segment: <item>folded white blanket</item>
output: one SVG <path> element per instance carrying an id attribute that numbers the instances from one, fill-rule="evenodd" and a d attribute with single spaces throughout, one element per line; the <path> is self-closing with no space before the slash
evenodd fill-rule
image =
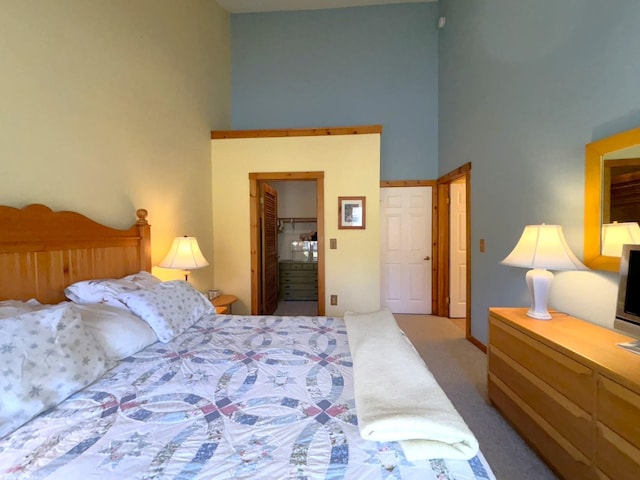
<path id="1" fill-rule="evenodd" d="M 378 441 L 400 441 L 407 459 L 411 461 L 433 458 L 470 459 L 478 453 L 478 444 L 477 440 L 424 363 L 413 346 L 402 332 L 388 308 L 377 312 L 361 314 L 346 312 L 344 316 L 353 361 L 355 398 L 359 429 L 363 438 Z"/>

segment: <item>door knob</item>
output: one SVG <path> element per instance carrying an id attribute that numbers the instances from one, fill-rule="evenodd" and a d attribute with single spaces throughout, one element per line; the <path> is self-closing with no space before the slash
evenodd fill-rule
<path id="1" fill-rule="evenodd" d="M 427 257 L 424 257 L 425 262 L 426 261 L 431 259 L 431 257 L 429 256 L 425 256 Z"/>

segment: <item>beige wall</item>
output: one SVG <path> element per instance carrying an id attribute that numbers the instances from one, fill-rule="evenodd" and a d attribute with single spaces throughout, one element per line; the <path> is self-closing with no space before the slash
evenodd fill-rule
<path id="1" fill-rule="evenodd" d="M 0 77 L 0 204 L 20 207 L 32 203 L 44 203 L 56 210 L 75 210 L 113 227 L 126 228 L 135 220 L 135 208 L 148 208 L 153 238 L 153 264 L 158 263 L 169 247 L 173 236 L 187 234 L 197 236 L 205 256 L 212 258 L 210 131 L 230 126 L 230 17 L 214 0 L 118 0 L 100 1 L 78 0 L 3 0 L 0 9 L 0 63 L 2 70 Z M 193 271 L 192 278 L 199 288 L 212 286 L 212 269 Z M 157 269 L 153 271 L 164 278 L 180 278 L 177 272 Z"/>
<path id="2" fill-rule="evenodd" d="M 234 313 L 250 313 L 251 287 L 250 279 L 249 172 L 324 171 L 326 299 L 326 315 L 341 315 L 345 310 L 366 311 L 378 309 L 380 304 L 379 178 L 380 134 L 350 135 L 276 138 L 226 139 L 212 140 L 212 164 L 214 244 L 213 266 L 215 287 L 227 293 L 237 294 L 241 302 L 234 306 Z M 366 230 L 338 230 L 338 196 L 366 196 Z M 339 305 L 333 308 L 328 300 L 331 294 L 339 295 Z M 330 238 L 337 238 L 338 250 L 328 248 Z"/>

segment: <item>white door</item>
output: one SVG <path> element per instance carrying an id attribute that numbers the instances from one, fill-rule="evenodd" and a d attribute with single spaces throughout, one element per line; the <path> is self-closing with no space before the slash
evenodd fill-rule
<path id="1" fill-rule="evenodd" d="M 450 289 L 449 318 L 462 318 L 466 317 L 466 287 L 467 267 L 466 263 L 467 255 L 466 224 L 466 184 L 464 179 L 450 183 Z"/>
<path id="2" fill-rule="evenodd" d="M 432 288 L 431 276 L 432 266 L 432 187 L 428 186 L 418 187 L 386 187 L 381 189 L 381 303 L 394 313 L 417 314 L 431 314 Z"/>

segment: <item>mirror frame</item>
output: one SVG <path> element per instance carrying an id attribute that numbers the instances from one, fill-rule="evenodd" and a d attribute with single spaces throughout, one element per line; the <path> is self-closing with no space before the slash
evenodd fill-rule
<path id="1" fill-rule="evenodd" d="M 585 201 L 584 224 L 584 262 L 590 269 L 618 272 L 621 258 L 601 255 L 601 241 L 603 182 L 603 158 L 606 154 L 626 148 L 640 143 L 640 127 L 639 127 L 587 144 L 585 148 Z"/>

